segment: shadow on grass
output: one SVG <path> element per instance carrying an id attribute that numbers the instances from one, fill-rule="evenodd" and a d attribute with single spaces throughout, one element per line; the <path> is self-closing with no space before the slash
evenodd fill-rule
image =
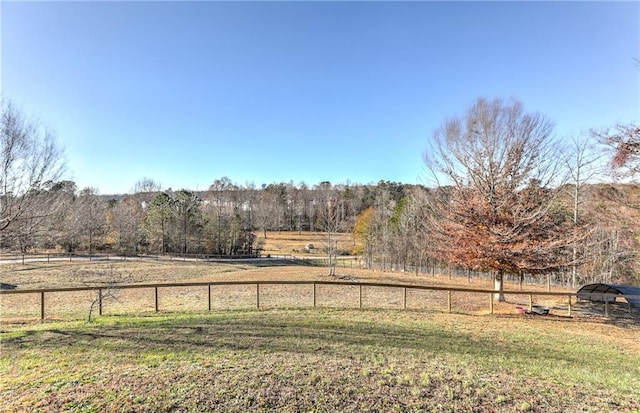
<path id="1" fill-rule="evenodd" d="M 472 334 L 443 328 L 436 323 L 427 321 L 397 323 L 353 320 L 349 311 L 309 312 L 278 310 L 255 312 L 225 312 L 174 318 L 158 317 L 139 318 L 133 323 L 120 319 L 107 319 L 101 323 L 61 328 L 26 330 L 23 334 L 3 340 L 4 351 L 27 346 L 44 350 L 60 351 L 66 349 L 98 349 L 115 355 L 138 354 L 142 352 L 165 353 L 206 353 L 224 351 L 249 351 L 263 353 L 326 354 L 344 356 L 367 356 L 373 352 L 392 354 L 418 352 L 429 355 L 448 355 L 460 359 L 478 360 L 482 363 L 507 363 L 513 366 L 524 363 L 580 363 L 585 356 L 574 353 L 571 346 L 558 346 L 558 343 L 530 340 L 501 340 L 487 332 L 479 331 Z"/>

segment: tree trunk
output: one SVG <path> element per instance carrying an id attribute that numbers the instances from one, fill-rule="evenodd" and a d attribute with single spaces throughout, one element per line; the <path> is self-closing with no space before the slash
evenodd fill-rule
<path id="1" fill-rule="evenodd" d="M 494 273 L 494 289 L 498 291 L 500 291 L 494 294 L 494 299 L 500 302 L 505 302 L 504 289 L 504 272 L 503 270 L 499 270 Z"/>
<path id="2" fill-rule="evenodd" d="M 519 290 L 523 290 L 524 273 L 523 271 L 520 271 Z"/>

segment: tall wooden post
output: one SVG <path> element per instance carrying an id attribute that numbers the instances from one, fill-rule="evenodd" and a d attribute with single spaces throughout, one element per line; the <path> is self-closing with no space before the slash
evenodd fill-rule
<path id="1" fill-rule="evenodd" d="M 157 312 L 159 311 L 158 296 L 158 287 L 154 287 L 155 297 L 155 312 Z"/>
<path id="2" fill-rule="evenodd" d="M 40 313 L 41 317 L 41 321 L 44 321 L 45 317 L 45 293 L 43 292 L 40 293 L 41 309 Z"/>
<path id="3" fill-rule="evenodd" d="M 316 284 L 314 281 L 313 286 L 313 306 L 315 309 L 316 305 Z"/>

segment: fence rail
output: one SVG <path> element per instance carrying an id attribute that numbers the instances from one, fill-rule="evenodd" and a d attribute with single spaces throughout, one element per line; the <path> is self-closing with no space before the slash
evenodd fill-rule
<path id="1" fill-rule="evenodd" d="M 318 286 L 329 286 L 356 287 L 358 291 L 358 307 L 363 309 L 363 288 L 402 289 L 402 308 L 407 309 L 407 292 L 413 290 L 447 292 L 446 307 L 448 312 L 452 312 L 452 293 L 486 294 L 488 298 L 488 309 L 490 314 L 494 313 L 494 298 L 496 294 L 523 296 L 528 298 L 528 311 L 530 312 L 534 310 L 533 296 L 563 297 L 567 299 L 566 315 L 572 317 L 572 302 L 578 293 L 567 292 L 522 291 L 481 289 L 442 286 L 427 286 L 410 284 L 390 283 L 331 281 L 273 281 L 223 281 L 201 282 L 182 282 L 142 284 L 108 285 L 85 287 L 68 287 L 41 289 L 30 289 L 0 290 L 0 295 L 33 294 L 39 294 L 40 314 L 40 319 L 44 320 L 46 316 L 45 294 L 72 292 L 93 292 L 97 293 L 98 312 L 101 316 L 103 312 L 103 293 L 108 292 L 136 289 L 154 289 L 154 307 L 156 312 L 160 310 L 159 301 L 159 290 L 168 288 L 185 287 L 208 287 L 208 310 L 212 311 L 212 301 L 211 288 L 217 286 L 255 286 L 255 305 L 256 309 L 261 309 L 261 286 L 312 286 L 312 307 L 318 306 Z M 610 302 L 615 301 L 617 297 L 625 298 L 640 298 L 639 295 L 602 294 L 605 318 L 610 316 Z M 632 308 L 629 304 L 629 313 Z"/>
<path id="2" fill-rule="evenodd" d="M 70 261 L 79 260 L 97 261 L 112 260 L 140 260 L 163 261 L 198 260 L 204 261 L 211 260 L 240 260 L 247 259 L 266 258 L 256 254 L 250 255 L 230 255 L 208 254 L 157 254 L 153 255 L 145 254 L 129 254 L 107 253 L 79 253 L 75 252 L 69 253 L 9 253 L 5 252 L 0 254 L 0 262 L 24 263 L 31 262 L 49 262 L 52 260 L 66 260 Z M 273 257 L 275 259 L 288 259 L 293 256 L 283 256 Z"/>
<path id="3" fill-rule="evenodd" d="M 306 256 L 288 254 L 248 255 L 191 254 L 161 254 L 157 255 L 137 254 L 133 255 L 129 254 L 103 253 L 88 254 L 76 253 L 5 253 L 0 253 L 0 263 L 16 263 L 21 264 L 41 262 L 62 261 L 180 261 L 194 261 L 207 262 L 218 261 L 231 262 L 254 261 L 289 261 L 301 263 L 311 263 L 326 264 L 328 257 L 320 255 Z M 358 266 L 362 267 L 360 257 L 354 256 L 341 256 L 335 258 L 337 267 L 351 267 Z"/>

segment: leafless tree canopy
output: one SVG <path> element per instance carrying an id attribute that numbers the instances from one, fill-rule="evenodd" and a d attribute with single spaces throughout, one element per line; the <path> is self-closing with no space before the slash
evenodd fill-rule
<path id="1" fill-rule="evenodd" d="M 6 229 L 19 220 L 35 214 L 40 214 L 44 211 L 43 198 L 39 194 L 42 189 L 59 179 L 64 167 L 62 153 L 56 143 L 54 134 L 48 129 L 35 120 L 26 118 L 13 104 L 3 99 L 0 104 L 0 231 Z"/>
<path id="2" fill-rule="evenodd" d="M 553 123 L 536 113 L 526 113 L 520 101 L 511 101 L 506 103 L 499 99 L 491 100 L 481 98 L 467 110 L 463 117 L 453 117 L 447 120 L 434 132 L 433 144 L 425 154 L 425 161 L 432 178 L 442 186 L 473 186 L 484 191 L 488 197 L 498 188 L 513 190 L 520 189 L 534 178 L 545 188 L 558 179 L 557 149 L 551 138 Z"/>

